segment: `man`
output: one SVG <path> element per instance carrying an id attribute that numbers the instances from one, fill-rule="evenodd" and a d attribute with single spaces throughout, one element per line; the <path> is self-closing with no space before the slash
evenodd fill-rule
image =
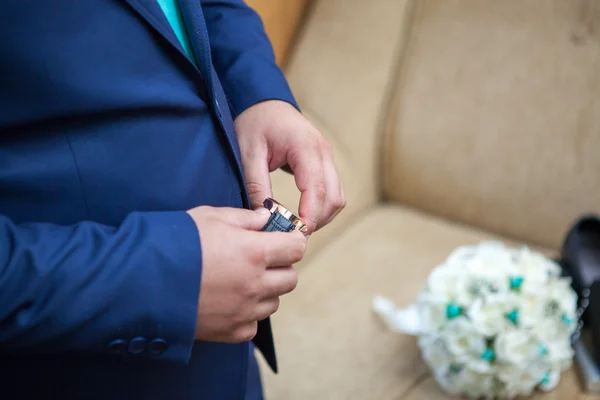
<path id="1" fill-rule="evenodd" d="M 262 395 L 252 341 L 275 369 L 276 363 L 268 317 L 278 309 L 279 297 L 294 290 L 297 278 L 292 265 L 303 258 L 307 238 L 298 232 L 261 232 L 269 217 L 259 210 L 263 200 L 271 195 L 269 172 L 287 165 L 294 174 L 301 196 L 299 214 L 308 224 L 308 235 L 329 222 L 344 207 L 344 196 L 329 144 L 300 112 L 273 55 L 258 16 L 240 0 L 4 0 L 0 7 L 0 399 L 168 399 L 261 399 Z"/>

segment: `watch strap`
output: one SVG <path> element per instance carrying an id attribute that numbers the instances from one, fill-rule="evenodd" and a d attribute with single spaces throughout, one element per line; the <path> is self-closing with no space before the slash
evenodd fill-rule
<path id="1" fill-rule="evenodd" d="M 262 229 L 262 231 L 271 232 L 275 231 L 284 232 L 289 232 L 293 231 L 295 227 L 292 222 L 277 211 L 274 211 L 265 225 Z"/>

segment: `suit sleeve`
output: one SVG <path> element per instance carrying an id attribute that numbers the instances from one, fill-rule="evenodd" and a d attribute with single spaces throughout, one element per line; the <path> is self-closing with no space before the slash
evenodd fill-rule
<path id="1" fill-rule="evenodd" d="M 206 22 L 212 51 L 213 64 L 228 97 L 234 118 L 250 106 L 262 101 L 275 99 L 285 101 L 299 109 L 285 77 L 276 63 L 272 46 L 266 34 L 261 20 L 258 14 L 241 0 L 201 0 L 202 7 Z"/>
<path id="2" fill-rule="evenodd" d="M 201 249 L 199 235 L 194 222 L 186 212 L 131 213 L 118 228 L 90 222 L 82 222 L 68 227 L 45 223 L 16 224 L 5 216 L 0 216 L 0 353 L 115 353 L 130 357 L 148 357 L 186 363 L 189 358 L 194 337 L 201 268 Z"/>

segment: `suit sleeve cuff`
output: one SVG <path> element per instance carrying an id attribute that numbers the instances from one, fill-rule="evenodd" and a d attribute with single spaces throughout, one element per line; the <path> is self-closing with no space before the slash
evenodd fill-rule
<path id="1" fill-rule="evenodd" d="M 137 299 L 146 303 L 150 318 L 145 325 L 139 326 L 140 332 L 144 332 L 147 342 L 146 355 L 151 358 L 187 363 L 190 358 L 195 336 L 202 267 L 202 254 L 199 233 L 194 221 L 186 212 L 141 213 L 139 218 L 146 219 L 148 223 L 142 223 L 147 229 L 145 237 L 147 241 L 145 248 L 150 249 L 151 253 L 147 255 L 147 277 L 141 277 L 137 285 L 144 287 L 144 290 L 131 289 L 144 298 Z"/>

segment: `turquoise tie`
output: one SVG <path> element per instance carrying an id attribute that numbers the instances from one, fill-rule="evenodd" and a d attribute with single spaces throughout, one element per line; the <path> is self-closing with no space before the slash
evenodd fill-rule
<path id="1" fill-rule="evenodd" d="M 157 0 L 169 23 L 187 55 L 195 64 L 196 62 L 184 24 L 183 19 L 179 5 L 178 0 Z"/>

